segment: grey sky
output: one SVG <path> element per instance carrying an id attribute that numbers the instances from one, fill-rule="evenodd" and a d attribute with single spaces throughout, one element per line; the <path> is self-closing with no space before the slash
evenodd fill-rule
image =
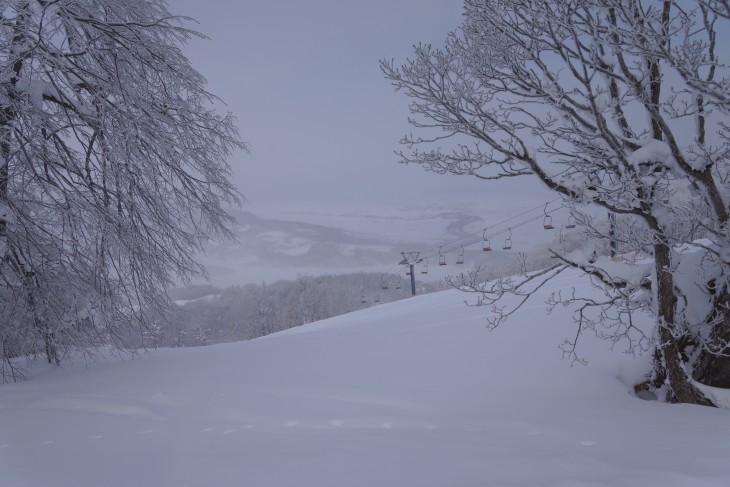
<path id="1" fill-rule="evenodd" d="M 277 1 L 261 0 L 172 0 L 169 7 L 173 13 L 192 16 L 200 22 L 199 30 L 212 39 L 192 42 L 186 50 L 197 68 L 208 78 L 210 90 L 221 97 L 239 120 L 242 137 L 251 144 L 251 155 L 238 155 L 233 162 L 239 187 L 249 200 L 249 210 L 296 206 L 300 208 L 312 207 L 381 204 L 458 203 L 474 198 L 493 197 L 525 187 L 525 194 L 533 194 L 537 184 L 527 181 L 496 185 L 466 178 L 430 174 L 417 167 L 398 165 L 394 154 L 399 138 L 410 129 L 407 123 L 407 99 L 394 91 L 377 67 L 379 58 L 403 60 L 411 54 L 413 43 L 424 42 L 439 44 L 460 21 L 462 3 L 458 0 L 281 0 Z"/>

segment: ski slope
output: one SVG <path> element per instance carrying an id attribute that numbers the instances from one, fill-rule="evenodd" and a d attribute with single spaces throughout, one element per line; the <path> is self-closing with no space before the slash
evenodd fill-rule
<path id="1" fill-rule="evenodd" d="M 730 486 L 730 410 L 642 401 L 630 394 L 631 384 L 647 368 L 647 357 L 635 359 L 587 335 L 581 347 L 590 365 L 570 367 L 556 347 L 575 331 L 568 309 L 560 308 L 547 315 L 543 303 L 551 289 L 587 284 L 575 271 L 560 277 L 496 332 L 485 329 L 486 309 L 465 307 L 463 293 L 448 291 L 387 304 L 251 341 L 192 349 L 161 350 L 127 361 L 111 359 L 85 367 L 79 363 L 58 371 L 35 367 L 33 381 L 0 387 L 0 485 L 4 487 L 74 487 L 295 486 L 299 487 L 390 486 L 598 486 L 675 487 Z"/>

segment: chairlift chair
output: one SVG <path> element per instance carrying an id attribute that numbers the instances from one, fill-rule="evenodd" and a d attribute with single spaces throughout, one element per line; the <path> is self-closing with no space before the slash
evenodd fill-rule
<path id="1" fill-rule="evenodd" d="M 486 237 L 485 232 L 486 234 L 486 228 L 483 233 L 483 243 L 482 247 L 483 251 L 487 252 L 492 250 L 490 240 Z"/>
<path id="2" fill-rule="evenodd" d="M 549 202 L 545 204 L 544 212 L 545 214 L 543 224 L 543 226 L 545 230 L 550 230 L 555 228 L 553 224 L 552 223 L 552 218 L 547 212 L 547 207 L 549 203 Z"/>
<path id="3" fill-rule="evenodd" d="M 464 250 L 463 245 L 461 249 L 461 250 L 457 257 L 456 263 L 459 264 L 464 264 Z"/>
<path id="4" fill-rule="evenodd" d="M 569 229 L 577 228 L 576 227 L 576 221 L 575 219 L 572 215 L 568 217 L 568 221 L 565 227 Z"/>
<path id="5" fill-rule="evenodd" d="M 428 260 L 426 259 L 425 263 L 422 267 L 421 272 L 421 274 L 427 274 L 428 272 Z"/>
<path id="6" fill-rule="evenodd" d="M 512 247 L 512 238 L 511 240 L 512 235 L 511 228 L 509 228 L 509 237 L 505 239 L 503 247 L 503 250 L 510 250 Z"/>
<path id="7" fill-rule="evenodd" d="M 441 266 L 445 266 L 446 264 L 446 259 L 444 255 L 443 255 L 441 251 L 441 246 L 439 249 L 439 265 Z"/>
<path id="8" fill-rule="evenodd" d="M 367 299 L 366 299 L 364 294 L 364 290 L 361 290 L 361 304 L 365 304 L 367 303 Z"/>
<path id="9" fill-rule="evenodd" d="M 375 299 L 373 301 L 374 303 L 378 303 L 380 302 L 380 298 L 379 295 L 376 295 Z"/>
<path id="10" fill-rule="evenodd" d="M 385 276 L 381 276 L 381 288 L 382 290 L 386 290 L 388 289 L 388 285 L 384 277 Z"/>

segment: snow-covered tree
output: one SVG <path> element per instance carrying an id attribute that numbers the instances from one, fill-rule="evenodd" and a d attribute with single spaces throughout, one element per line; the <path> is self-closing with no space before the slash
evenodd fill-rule
<path id="1" fill-rule="evenodd" d="M 589 327 L 610 340 L 628 339 L 631 346 L 644 346 L 650 338 L 656 349 L 653 377 L 643 385 L 664 392 L 669 401 L 711 404 L 694 381 L 717 387 L 730 388 L 730 242 L 728 238 L 728 203 L 730 196 L 730 83 L 726 34 L 730 28 L 730 5 L 727 0 L 656 1 L 652 0 L 465 0 L 463 25 L 449 36 L 443 48 L 417 45 L 414 58 L 400 66 L 389 60 L 380 64 L 387 78 L 411 99 L 412 123 L 420 132 L 402 139 L 411 152 L 401 154 L 402 162 L 419 164 L 429 171 L 469 175 L 489 180 L 531 175 L 565 198 L 578 220 L 605 239 L 609 236 L 592 223 L 593 208 L 602 208 L 630 222 L 620 235 L 624 251 L 648 250 L 653 257 L 651 265 L 612 262 L 608 257 L 555 253 L 559 263 L 526 278 L 485 285 L 465 276 L 460 287 L 478 293 L 481 303 L 495 304 L 495 326 L 510 313 L 495 301 L 508 292 L 527 297 L 536 286 L 568 267 L 580 267 L 609 289 L 604 300 L 582 298 L 574 292 L 555 297 L 553 304 L 569 301 L 577 305 L 578 336 Z M 639 308 L 655 314 L 656 331 L 649 338 L 632 325 L 631 313 Z"/>
<path id="2" fill-rule="evenodd" d="M 293 281 L 281 280 L 272 283 L 250 284 L 230 287 L 224 290 L 200 286 L 171 290 L 170 294 L 180 303 L 172 318 L 152 336 L 160 346 L 196 346 L 201 344 L 196 338 L 199 328 L 207 331 L 208 344 L 251 339 L 376 305 L 395 301 L 411 295 L 408 281 L 402 276 L 387 276 L 387 281 L 380 273 L 354 273 L 354 274 L 314 276 L 303 274 Z M 419 293 L 434 292 L 439 285 L 432 283 L 423 283 L 419 285 Z M 361 302 L 364 296 L 367 303 Z"/>
<path id="3" fill-rule="evenodd" d="M 204 272 L 192 257 L 208 237 L 226 237 L 229 218 L 222 206 L 239 201 L 239 194 L 228 180 L 230 169 L 226 158 L 242 147 L 232 116 L 215 112 L 216 98 L 205 90 L 205 79 L 193 69 L 180 47 L 198 33 L 186 27 L 187 19 L 170 15 L 163 0 L 1 0 L 0 5 L 0 345 L 0 357 L 4 361 L 17 356 L 45 355 L 50 363 L 58 363 L 70 349 L 106 345 L 125 346 L 125 337 L 144 332 L 148 310 L 158 317 L 169 303 L 164 290 L 175 280 Z"/>

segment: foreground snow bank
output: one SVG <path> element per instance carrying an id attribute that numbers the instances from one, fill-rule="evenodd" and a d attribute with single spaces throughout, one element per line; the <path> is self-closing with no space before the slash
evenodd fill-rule
<path id="1" fill-rule="evenodd" d="M 645 359 L 608 351 L 606 342 L 586 340 L 582 351 L 591 361 L 587 367 L 570 367 L 556 347 L 575 331 L 567 309 L 559 309 L 546 316 L 542 297 L 532 302 L 494 333 L 485 330 L 484 309 L 465 307 L 462 293 L 447 291 L 384 305 L 252 341 L 193 349 L 163 350 L 130 362 L 109 362 L 38 373 L 33 381 L 0 387 L 0 485 L 5 486 L 319 486 L 655 486 L 730 486 L 730 413 L 724 410 L 641 401 L 630 394 L 630 383 L 645 366 Z M 585 284 L 574 271 L 552 283 L 552 287 Z"/>

